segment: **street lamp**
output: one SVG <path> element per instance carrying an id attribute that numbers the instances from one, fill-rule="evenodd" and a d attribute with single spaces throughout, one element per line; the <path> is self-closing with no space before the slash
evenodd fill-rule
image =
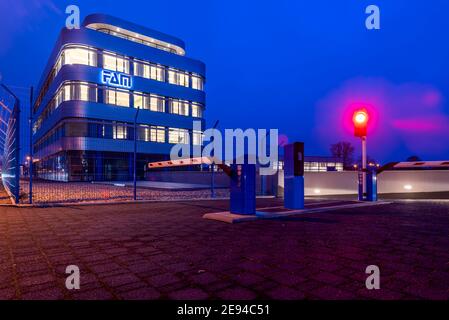
<path id="1" fill-rule="evenodd" d="M 364 195 L 366 191 L 365 181 L 366 182 L 367 155 L 366 146 L 367 129 L 367 125 L 369 118 L 368 113 L 366 109 L 361 109 L 356 111 L 355 111 L 353 115 L 354 133 L 355 136 L 361 138 L 362 144 L 362 172 L 363 178 L 362 177 L 363 190 Z"/>

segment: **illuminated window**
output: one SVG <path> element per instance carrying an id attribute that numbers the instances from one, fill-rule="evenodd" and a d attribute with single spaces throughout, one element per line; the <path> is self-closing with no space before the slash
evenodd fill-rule
<path id="1" fill-rule="evenodd" d="M 117 99 L 117 103 L 115 103 L 119 106 L 129 107 L 129 93 L 120 91 L 117 91 L 116 94 Z"/>
<path id="2" fill-rule="evenodd" d="M 97 64 L 97 56 L 96 51 L 92 50 L 93 49 L 81 48 L 67 48 L 63 50 L 64 60 L 63 64 L 80 64 L 85 65 L 96 66 Z"/>
<path id="3" fill-rule="evenodd" d="M 149 95 L 143 94 L 139 92 L 134 93 L 134 107 L 136 108 L 145 109 L 158 112 L 165 112 L 165 101 L 164 97 L 159 96 L 155 95 Z"/>
<path id="4" fill-rule="evenodd" d="M 151 95 L 149 99 L 150 101 L 150 109 L 151 111 L 164 112 L 165 110 L 165 101 L 162 97 L 153 95 Z"/>
<path id="5" fill-rule="evenodd" d="M 169 69 L 168 72 L 168 81 L 169 83 L 179 85 L 188 87 L 189 85 L 189 77 L 188 73 L 183 72 L 172 69 Z"/>
<path id="6" fill-rule="evenodd" d="M 164 81 L 164 77 L 165 71 L 163 66 L 148 63 L 140 61 L 135 61 L 134 64 L 134 75 L 142 77 L 159 81 Z"/>
<path id="7" fill-rule="evenodd" d="M 193 130 L 192 135 L 192 141 L 193 145 L 202 145 L 202 133 L 201 131 Z"/>
<path id="8" fill-rule="evenodd" d="M 155 142 L 164 143 L 165 141 L 165 128 L 161 126 L 151 126 L 150 137 L 151 141 Z"/>
<path id="9" fill-rule="evenodd" d="M 182 100 L 172 99 L 170 105 L 170 113 L 175 114 L 177 114 L 187 116 L 189 115 L 189 105 L 188 101 Z"/>
<path id="10" fill-rule="evenodd" d="M 143 109 L 143 102 L 144 98 L 140 92 L 136 92 L 133 96 L 134 100 L 134 107 L 136 108 Z"/>
<path id="11" fill-rule="evenodd" d="M 127 128 L 126 124 L 118 124 L 118 123 L 113 125 L 113 139 L 127 139 Z"/>
<path id="12" fill-rule="evenodd" d="M 195 89 L 199 90 L 203 90 L 203 80 L 200 76 L 192 75 L 191 79 L 192 83 L 192 88 Z"/>
<path id="13" fill-rule="evenodd" d="M 202 106 L 200 104 L 196 103 L 193 102 L 191 106 L 192 108 L 192 117 L 196 117 L 201 118 L 202 116 Z"/>
<path id="14" fill-rule="evenodd" d="M 54 98 L 54 105 L 56 109 L 62 102 L 67 101 L 75 100 L 82 101 L 88 101 L 97 102 L 97 90 L 95 85 L 90 84 L 86 82 L 65 82 L 60 88 L 56 94 Z"/>
<path id="15" fill-rule="evenodd" d="M 116 105 L 118 106 L 129 107 L 129 93 L 126 91 L 119 90 L 115 89 L 106 89 L 104 90 L 105 94 L 105 103 L 108 104 Z"/>
<path id="16" fill-rule="evenodd" d="M 103 68 L 106 69 L 125 73 L 129 73 L 129 61 L 123 57 L 117 55 L 113 53 L 104 53 L 103 56 Z"/>
<path id="17" fill-rule="evenodd" d="M 187 129 L 173 128 L 169 128 L 169 143 L 177 144 L 179 143 L 188 144 L 189 142 L 189 133 Z"/>

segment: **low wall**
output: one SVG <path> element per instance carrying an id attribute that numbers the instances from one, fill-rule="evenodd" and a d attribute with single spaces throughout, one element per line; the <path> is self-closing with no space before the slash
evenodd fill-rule
<path id="1" fill-rule="evenodd" d="M 211 184 L 211 172 L 205 171 L 147 171 L 145 175 L 145 180 L 150 181 L 159 181 L 168 182 L 187 183 L 209 185 Z M 256 178 L 256 193 L 259 195 L 274 195 L 275 193 L 277 182 L 277 175 L 260 177 L 257 173 Z M 225 173 L 221 171 L 215 172 L 214 179 L 215 187 L 220 188 L 228 188 L 230 185 L 230 177 Z"/>
<path id="2" fill-rule="evenodd" d="M 440 192 L 449 191 L 449 171 L 445 170 L 434 170 L 430 171 L 385 171 L 378 176 L 378 193 L 385 193 L 430 192 Z M 353 171 L 346 171 L 342 172 L 305 172 L 305 196 L 321 195 L 357 194 L 357 172 Z M 280 193 L 282 194 L 284 184 L 283 171 L 281 171 L 279 177 L 279 185 Z"/>

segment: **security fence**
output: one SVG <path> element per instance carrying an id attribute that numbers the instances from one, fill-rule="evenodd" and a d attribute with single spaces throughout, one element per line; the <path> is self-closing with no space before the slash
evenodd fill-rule
<path id="1" fill-rule="evenodd" d="M 12 91 L 2 84 L 0 87 L 0 148 L 2 156 L 1 166 L 2 168 L 1 174 L 3 186 L 11 198 L 14 203 L 19 203 L 20 191 L 20 106 L 20 101 L 14 94 Z"/>
<path id="2" fill-rule="evenodd" d="M 12 91 L 2 85 L 0 95 L 0 144 L 2 159 L 2 182 L 5 189 L 15 204 L 58 204 L 148 200 L 159 201 L 205 199 L 229 197 L 230 178 L 216 167 L 204 164 L 190 167 L 149 169 L 148 162 L 169 160 L 169 155 L 160 150 L 153 152 L 153 148 L 163 147 L 165 151 L 176 142 L 183 143 L 190 140 L 186 135 L 192 134 L 191 144 L 198 144 L 198 132 L 140 124 L 137 111 L 133 122 L 118 122 L 90 119 L 83 121 L 76 119 L 63 119 L 53 128 L 49 128 L 44 136 L 32 138 L 31 129 L 38 119 L 33 119 L 28 114 L 32 99 L 28 94 L 20 101 Z M 257 195 L 275 195 L 277 191 L 277 176 L 258 176 L 256 180 Z M 29 129 L 29 133 L 21 133 L 20 127 Z"/>

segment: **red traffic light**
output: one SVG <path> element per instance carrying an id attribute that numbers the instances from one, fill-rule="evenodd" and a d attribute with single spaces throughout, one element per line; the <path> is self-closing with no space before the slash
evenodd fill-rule
<path id="1" fill-rule="evenodd" d="M 353 116 L 354 130 L 355 128 L 354 133 L 356 137 L 365 137 L 367 134 L 367 127 L 368 119 L 369 119 L 367 111 L 364 109 L 354 112 Z"/>

